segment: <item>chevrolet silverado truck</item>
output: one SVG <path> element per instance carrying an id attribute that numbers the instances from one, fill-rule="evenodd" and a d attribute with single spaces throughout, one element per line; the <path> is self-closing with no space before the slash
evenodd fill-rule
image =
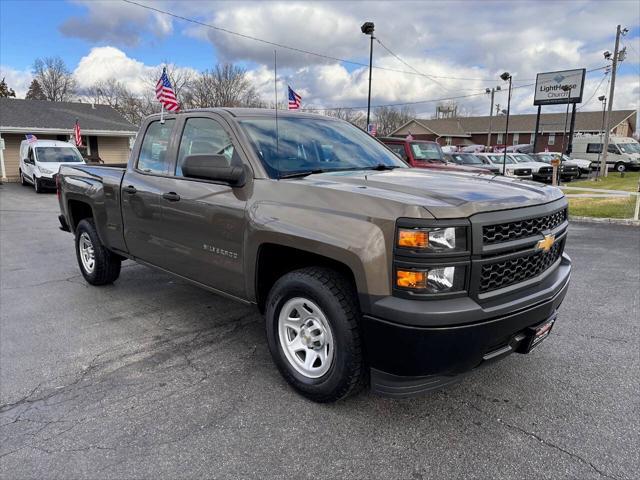
<path id="1" fill-rule="evenodd" d="M 126 166 L 63 166 L 57 178 L 61 228 L 74 234 L 78 265 L 86 281 L 94 286 L 112 283 L 119 277 L 121 261 L 129 259 L 171 274 L 216 293 L 256 306 L 264 315 L 267 342 L 274 362 L 284 377 L 298 392 L 317 402 L 337 401 L 368 384 L 376 392 L 400 398 L 439 388 L 461 378 L 467 372 L 516 352 L 527 353 L 549 335 L 569 285 L 571 263 L 564 250 L 568 226 L 567 203 L 560 189 L 507 177 L 414 169 L 365 132 L 343 121 L 312 114 L 253 109 L 201 109 L 145 119 Z"/>

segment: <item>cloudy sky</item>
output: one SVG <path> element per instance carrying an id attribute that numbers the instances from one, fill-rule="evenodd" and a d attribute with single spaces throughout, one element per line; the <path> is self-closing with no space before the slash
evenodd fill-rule
<path id="1" fill-rule="evenodd" d="M 184 69 L 204 70 L 220 62 L 233 62 L 243 66 L 266 101 L 273 100 L 273 56 L 277 49 L 280 96 L 288 83 L 301 94 L 306 107 L 343 107 L 366 106 L 368 69 L 358 64 L 368 64 L 369 39 L 359 31 L 363 21 L 374 21 L 375 29 L 372 105 L 412 102 L 415 112 L 430 117 L 438 100 L 456 97 L 460 109 L 469 114 L 482 115 L 489 112 L 489 97 L 483 94 L 485 88 L 505 84 L 497 77 L 507 69 L 514 77 L 513 111 L 524 113 L 532 111 L 533 80 L 538 72 L 578 68 L 597 69 L 607 65 L 601 52 L 613 49 L 617 23 L 631 30 L 621 41 L 628 53 L 618 72 L 614 108 L 639 108 L 640 99 L 640 1 L 521 1 L 325 2 L 161 1 L 135 0 L 145 5 L 196 21 L 191 22 L 118 0 L 28 1 L 1 0 L 0 5 L 0 75 L 22 97 L 31 79 L 31 67 L 36 57 L 60 55 L 67 63 L 82 88 L 98 80 L 118 79 L 138 93 L 148 87 L 148 73 L 166 61 Z M 598 96 L 606 93 L 609 79 L 602 69 L 587 73 L 583 110 L 599 109 Z M 285 46 L 289 49 L 239 36 L 202 25 L 206 24 Z M 496 102 L 506 106 L 506 93 L 498 94 Z"/>

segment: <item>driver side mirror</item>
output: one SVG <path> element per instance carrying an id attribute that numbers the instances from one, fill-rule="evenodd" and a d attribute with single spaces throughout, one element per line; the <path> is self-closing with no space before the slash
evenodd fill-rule
<path id="1" fill-rule="evenodd" d="M 219 154 L 194 154 L 186 157 L 183 161 L 182 168 L 182 172 L 185 177 L 216 181 L 226 183 L 234 187 L 240 187 L 244 185 L 246 180 L 243 165 L 230 165 L 225 155 Z"/>

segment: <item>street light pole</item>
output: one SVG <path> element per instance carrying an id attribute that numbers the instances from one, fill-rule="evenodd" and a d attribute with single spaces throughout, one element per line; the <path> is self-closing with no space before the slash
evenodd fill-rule
<path id="1" fill-rule="evenodd" d="M 559 177 L 560 179 L 560 172 L 562 168 L 562 162 L 563 156 L 567 153 L 566 150 L 570 142 L 565 142 L 567 134 L 567 127 L 569 112 L 569 108 L 571 96 L 571 91 L 572 89 L 570 85 L 565 85 L 561 87 L 563 91 L 568 92 L 567 101 L 567 107 L 565 117 L 563 134 L 562 147 L 561 145 L 560 165 L 557 170 L 556 174 L 557 178 L 554 179 L 554 184 L 560 184 Z"/>
<path id="2" fill-rule="evenodd" d="M 361 26 L 361 30 L 363 34 L 370 35 L 370 47 L 369 70 L 368 100 L 367 105 L 367 115 L 366 128 L 369 132 L 370 118 L 371 92 L 372 84 L 372 57 L 373 53 L 374 27 L 374 22 L 366 22 Z"/>
<path id="3" fill-rule="evenodd" d="M 491 102 L 490 113 L 488 133 L 486 146 L 488 151 L 491 145 L 492 127 L 492 121 L 494 105 L 494 96 L 496 91 L 500 91 L 502 87 L 498 86 L 490 89 L 486 88 L 484 92 L 491 95 Z"/>
<path id="4" fill-rule="evenodd" d="M 598 153 L 598 158 L 597 163 L 599 167 L 602 151 L 603 137 L 605 125 L 605 117 L 607 101 L 606 97 L 603 95 L 597 98 L 602 103 L 603 107 L 602 114 L 602 121 L 600 135 L 600 142 L 601 148 L 599 152 Z M 598 172 L 598 170 L 595 171 Z"/>
<path id="5" fill-rule="evenodd" d="M 506 161 L 508 141 L 509 122 L 510 110 L 510 105 L 512 86 L 512 76 L 508 72 L 504 72 L 500 77 L 503 81 L 509 81 L 508 97 L 508 101 L 506 117 L 505 139 L 505 143 L 503 159 L 502 172 L 503 176 L 507 175 L 506 174 Z"/>

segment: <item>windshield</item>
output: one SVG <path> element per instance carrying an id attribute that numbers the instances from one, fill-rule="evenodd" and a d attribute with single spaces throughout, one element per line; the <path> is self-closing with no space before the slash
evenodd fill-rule
<path id="1" fill-rule="evenodd" d="M 538 154 L 536 157 L 537 161 L 543 162 L 546 163 L 550 163 L 556 156 L 553 154 L 549 153 L 547 154 Z"/>
<path id="2" fill-rule="evenodd" d="M 536 160 L 528 155 L 524 154 L 516 154 L 512 155 L 516 161 L 516 162 L 520 163 L 529 162 L 535 162 Z"/>
<path id="3" fill-rule="evenodd" d="M 37 147 L 35 149 L 37 161 L 43 163 L 64 163 L 83 162 L 83 159 L 79 151 L 71 147 Z"/>
<path id="4" fill-rule="evenodd" d="M 482 165 L 483 163 L 481 159 L 476 156 L 472 154 L 464 153 L 461 154 L 457 153 L 453 153 L 451 156 L 454 162 L 459 164 L 472 165 Z"/>
<path id="5" fill-rule="evenodd" d="M 366 133 L 349 123 L 318 118 L 298 118 L 286 117 L 278 120 L 278 135 L 276 135 L 276 124 L 273 118 L 256 118 L 240 120 L 240 123 L 250 139 L 255 152 L 272 179 L 301 172 L 353 170 L 368 169 L 382 166 L 392 168 L 407 168 L 407 165 L 394 154 Z"/>
<path id="6" fill-rule="evenodd" d="M 505 165 L 506 164 L 513 164 L 517 163 L 512 159 L 508 155 L 505 160 L 504 154 L 492 154 L 494 155 L 489 155 L 487 156 L 493 164 L 502 164 L 504 160 Z"/>
<path id="7" fill-rule="evenodd" d="M 411 146 L 414 157 L 417 160 L 434 160 L 443 161 L 443 156 L 437 144 L 431 143 L 411 143 Z"/>
<path id="8" fill-rule="evenodd" d="M 634 143 L 618 143 L 617 146 L 622 153 L 640 153 L 640 144 Z"/>

